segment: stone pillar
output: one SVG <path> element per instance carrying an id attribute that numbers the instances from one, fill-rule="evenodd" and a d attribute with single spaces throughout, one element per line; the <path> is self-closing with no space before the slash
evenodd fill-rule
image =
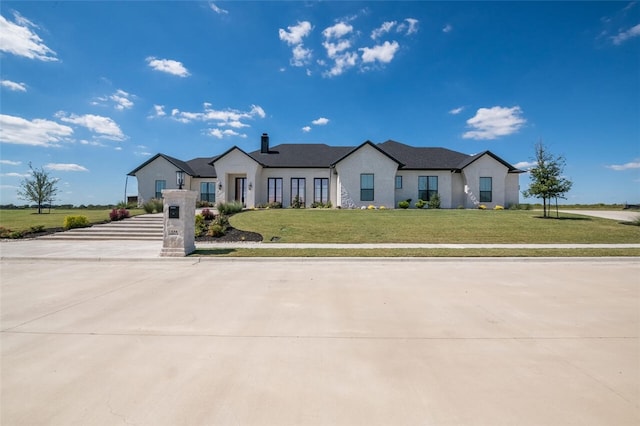
<path id="1" fill-rule="evenodd" d="M 164 201 L 163 208 L 164 219 L 163 242 L 163 247 L 160 256 L 167 257 L 183 257 L 195 251 L 195 208 L 197 196 L 197 191 L 171 189 L 162 191 Z"/>

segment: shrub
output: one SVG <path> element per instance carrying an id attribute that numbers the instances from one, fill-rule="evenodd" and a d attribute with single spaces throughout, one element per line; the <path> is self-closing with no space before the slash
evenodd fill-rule
<path id="1" fill-rule="evenodd" d="M 485 210 L 486 208 L 487 207 L 483 204 L 479 204 L 481 205 L 478 205 L 478 209 Z"/>
<path id="2" fill-rule="evenodd" d="M 376 206 L 372 205 L 368 205 L 367 208 L 369 210 L 375 210 L 376 208 Z"/>
<path id="3" fill-rule="evenodd" d="M 201 214 L 197 214 L 195 217 L 195 237 L 199 237 L 204 235 L 207 229 L 207 226 L 205 222 L 204 216 Z"/>
<path id="4" fill-rule="evenodd" d="M 242 211 L 243 207 L 242 203 L 238 201 L 234 201 L 229 203 L 220 202 L 217 204 L 217 208 L 218 212 L 222 215 L 231 215 Z"/>
<path id="5" fill-rule="evenodd" d="M 76 228 L 89 227 L 89 221 L 86 216 L 66 216 L 64 220 L 63 227 L 66 230 Z"/>
<path id="6" fill-rule="evenodd" d="M 421 209 L 427 204 L 424 200 L 420 199 L 415 203 L 415 207 L 419 209 Z"/>
<path id="7" fill-rule="evenodd" d="M 494 208 L 494 210 L 504 210 L 504 207 L 500 205 L 496 205 Z"/>
<path id="8" fill-rule="evenodd" d="M 109 215 L 111 221 L 117 221 L 125 219 L 130 217 L 130 213 L 127 209 L 123 208 L 117 209 L 113 208 Z"/>
<path id="9" fill-rule="evenodd" d="M 203 215 L 204 220 L 213 220 L 215 216 L 213 212 L 207 208 L 204 208 L 201 212 L 202 217 Z"/>
<path id="10" fill-rule="evenodd" d="M 457 208 L 458 209 L 464 209 L 466 208 L 462 205 L 458 205 Z"/>
<path id="11" fill-rule="evenodd" d="M 218 237 L 223 236 L 225 232 L 222 226 L 218 224 L 212 222 L 209 226 L 208 228 L 207 235 L 211 237 Z"/>
<path id="12" fill-rule="evenodd" d="M 296 195 L 292 201 L 291 206 L 291 208 L 297 208 L 297 209 L 305 207 L 304 206 L 304 202 Z"/>
<path id="13" fill-rule="evenodd" d="M 0 238 L 9 238 L 9 236 L 12 231 L 9 229 L 4 227 L 0 227 Z"/>
<path id="14" fill-rule="evenodd" d="M 435 193 L 431 198 L 428 203 L 428 207 L 431 209 L 439 209 L 441 205 L 441 202 L 440 197 L 438 193 Z"/>
<path id="15" fill-rule="evenodd" d="M 214 203 L 207 201 L 198 200 L 197 202 L 196 200 L 196 208 L 201 208 L 214 207 L 215 205 Z"/>
<path id="16" fill-rule="evenodd" d="M 385 209 L 387 208 L 383 205 L 378 208 L 381 210 Z"/>
<path id="17" fill-rule="evenodd" d="M 150 214 L 153 213 L 159 213 L 163 212 L 163 210 L 164 204 L 162 199 L 153 198 L 143 204 L 142 207 L 146 213 Z"/>
<path id="18" fill-rule="evenodd" d="M 42 232 L 45 230 L 45 226 L 43 225 L 35 225 L 30 227 L 30 232 L 35 233 Z"/>
<path id="19" fill-rule="evenodd" d="M 311 208 L 331 208 L 332 206 L 331 202 L 329 201 L 326 203 L 315 201 L 311 204 Z"/>
<path id="20" fill-rule="evenodd" d="M 398 207 L 404 209 L 408 209 L 410 205 L 410 202 L 406 200 L 402 201 L 401 200 L 398 204 Z"/>

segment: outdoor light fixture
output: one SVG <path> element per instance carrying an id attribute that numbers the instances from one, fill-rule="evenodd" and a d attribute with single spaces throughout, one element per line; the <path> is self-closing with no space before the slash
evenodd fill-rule
<path id="1" fill-rule="evenodd" d="M 178 189 L 182 190 L 183 189 L 184 181 L 184 173 L 182 170 L 178 170 L 177 172 L 176 170 L 176 177 Z"/>
<path id="2" fill-rule="evenodd" d="M 252 189 L 252 184 L 251 181 L 248 185 L 248 188 L 250 192 Z"/>
<path id="3" fill-rule="evenodd" d="M 218 189 L 221 190 L 222 190 L 222 187 L 223 189 L 222 183 L 219 183 L 218 185 Z"/>

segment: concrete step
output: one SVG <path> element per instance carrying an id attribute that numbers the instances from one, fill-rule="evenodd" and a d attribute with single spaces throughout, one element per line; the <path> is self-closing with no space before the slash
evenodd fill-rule
<path id="1" fill-rule="evenodd" d="M 162 214 L 154 214 L 152 215 L 142 215 L 119 221 L 100 224 L 85 228 L 77 228 L 41 237 L 42 239 L 55 240 L 158 240 L 162 240 L 163 236 L 163 223 L 164 219 Z"/>

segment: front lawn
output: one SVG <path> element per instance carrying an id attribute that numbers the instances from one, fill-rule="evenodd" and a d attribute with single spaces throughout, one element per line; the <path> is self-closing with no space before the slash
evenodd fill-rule
<path id="1" fill-rule="evenodd" d="M 582 244 L 595 243 L 640 243 L 640 227 L 623 224 L 613 220 L 594 218 L 561 212 L 560 218 L 541 218 L 541 212 L 517 210 L 404 210 L 398 209 L 378 210 L 300 209 L 267 209 L 247 211 L 231 216 L 230 223 L 234 228 L 261 233 L 264 242 L 299 243 L 524 243 L 578 243 Z"/>

